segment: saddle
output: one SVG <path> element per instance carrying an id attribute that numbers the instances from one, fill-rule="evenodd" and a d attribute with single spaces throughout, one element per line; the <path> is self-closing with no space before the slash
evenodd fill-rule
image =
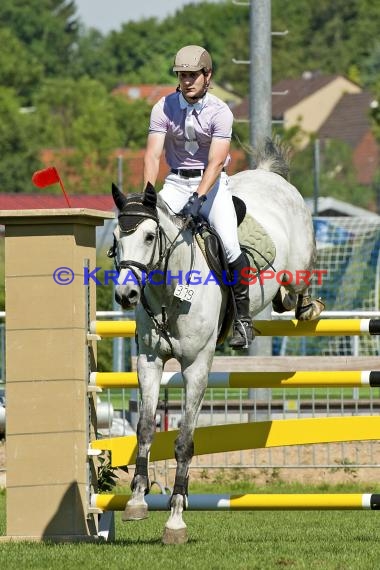
<path id="1" fill-rule="evenodd" d="M 257 274 L 271 267 L 276 255 L 276 250 L 274 242 L 260 223 L 247 213 L 246 203 L 239 198 L 233 195 L 233 201 L 237 217 L 239 243 L 242 251 L 247 260 L 247 266 L 253 268 Z M 210 269 L 218 281 L 221 287 L 229 291 L 226 309 L 218 336 L 217 344 L 223 343 L 227 336 L 233 320 L 234 311 L 231 290 L 225 283 L 225 276 L 230 276 L 227 260 L 222 242 L 216 231 L 209 225 L 207 221 L 203 220 L 195 234 L 197 241 Z"/>

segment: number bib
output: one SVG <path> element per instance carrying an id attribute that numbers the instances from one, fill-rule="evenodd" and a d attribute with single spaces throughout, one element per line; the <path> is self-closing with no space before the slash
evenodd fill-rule
<path id="1" fill-rule="evenodd" d="M 182 301 L 187 301 L 187 302 L 191 303 L 193 296 L 196 290 L 188 285 L 182 285 L 178 284 L 175 289 L 174 294 L 174 296 L 178 298 Z"/>

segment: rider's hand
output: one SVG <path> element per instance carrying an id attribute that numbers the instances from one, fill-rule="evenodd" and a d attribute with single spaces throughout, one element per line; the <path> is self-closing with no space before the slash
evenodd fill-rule
<path id="1" fill-rule="evenodd" d="M 194 219 L 199 218 L 199 213 L 201 208 L 203 204 L 207 199 L 205 195 L 199 196 L 197 192 L 194 192 L 182 210 L 182 214 L 186 217 L 190 216 Z"/>

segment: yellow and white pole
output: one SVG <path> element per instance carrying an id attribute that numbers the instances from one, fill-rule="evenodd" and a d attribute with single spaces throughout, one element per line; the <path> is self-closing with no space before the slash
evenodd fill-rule
<path id="1" fill-rule="evenodd" d="M 205 494 L 199 494 L 189 495 L 187 511 L 242 511 L 265 510 L 380 510 L 380 494 L 330 494 L 325 494 Z M 130 495 L 94 494 L 91 499 L 91 507 L 106 511 L 122 511 L 130 498 Z M 167 511 L 170 496 L 162 494 L 152 494 L 145 497 L 149 511 Z"/>
<path id="2" fill-rule="evenodd" d="M 260 320 L 254 321 L 253 328 L 256 336 L 349 336 L 366 334 L 375 335 L 380 335 L 380 319 L 370 319 L 319 319 L 312 321 L 285 320 Z M 91 321 L 90 333 L 95 334 L 103 338 L 119 336 L 134 336 L 136 331 L 136 325 L 135 321 Z"/>
<path id="3" fill-rule="evenodd" d="M 359 387 L 363 386 L 374 387 L 380 387 L 380 371 L 304 371 L 292 372 L 217 372 L 209 374 L 208 388 L 283 388 L 290 387 L 294 388 L 311 387 Z M 138 388 L 137 372 L 93 372 L 90 377 L 90 385 L 105 389 L 112 388 Z M 161 381 L 161 385 L 168 388 L 183 388 L 183 379 L 180 372 L 164 372 Z"/>

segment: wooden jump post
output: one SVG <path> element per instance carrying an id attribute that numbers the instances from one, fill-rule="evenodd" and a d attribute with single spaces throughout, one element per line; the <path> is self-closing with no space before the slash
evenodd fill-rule
<path id="1" fill-rule="evenodd" d="M 97 489 L 92 460 L 88 458 L 88 446 L 95 433 L 95 419 L 93 398 L 87 392 L 89 370 L 96 370 L 95 359 L 96 351 L 89 350 L 87 335 L 89 323 L 96 315 L 95 284 L 84 285 L 84 269 L 87 265 L 91 268 L 96 268 L 96 226 L 102 225 L 105 219 L 113 217 L 113 213 L 84 209 L 0 211 L 0 220 L 5 226 L 6 347 L 6 385 L 7 521 L 6 536 L 1 540 L 32 540 L 73 541 L 96 540 L 98 532 L 98 517 L 89 506 L 91 493 Z"/>

